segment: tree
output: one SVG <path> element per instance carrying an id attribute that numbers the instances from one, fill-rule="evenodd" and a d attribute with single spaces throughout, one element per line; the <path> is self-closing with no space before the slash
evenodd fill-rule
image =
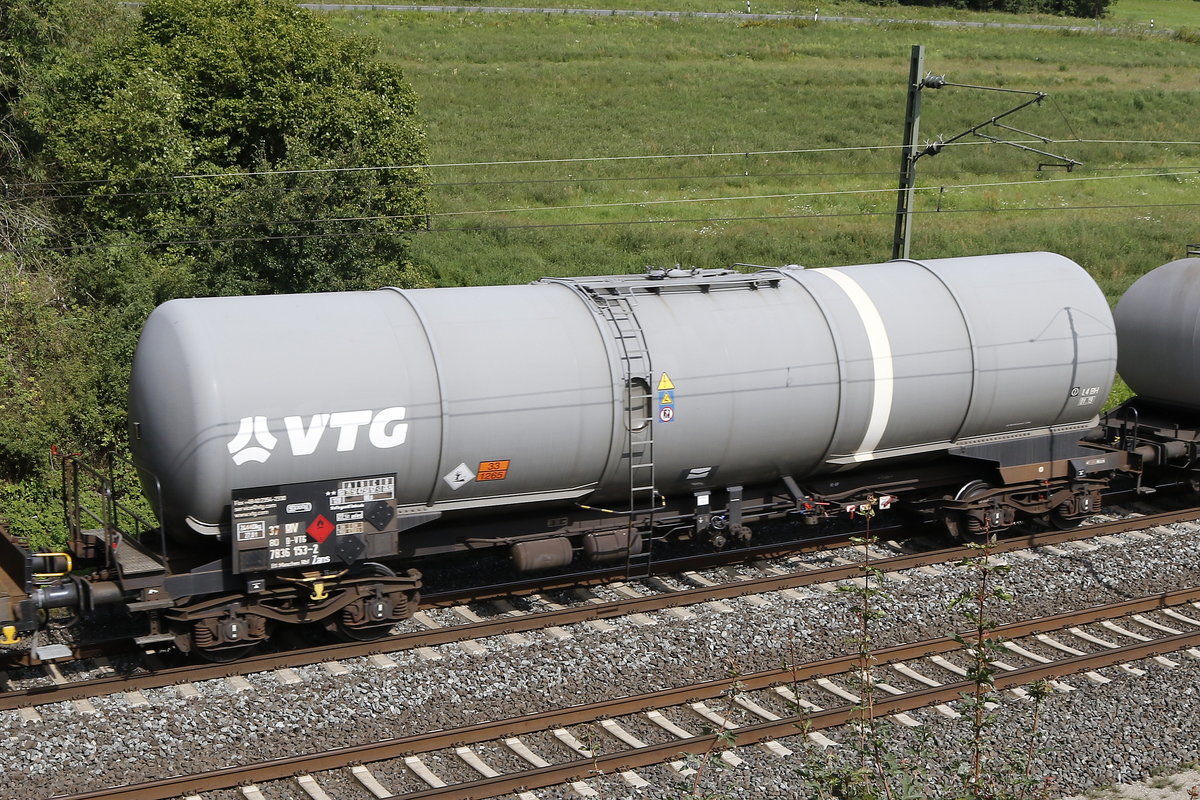
<path id="1" fill-rule="evenodd" d="M 0 0 L 0 120 L 7 121 L 12 106 L 19 98 L 24 83 L 43 66 L 56 60 L 60 55 L 85 49 L 124 28 L 128 20 L 128 12 L 115 4 L 101 0 Z"/>
<path id="2" fill-rule="evenodd" d="M 904 5 L 948 6 L 975 11 L 994 11 L 1018 14 L 1041 13 L 1087 18 L 1100 18 L 1106 15 L 1111 0 L 898 0 Z M 881 5 L 891 4 L 897 0 L 866 0 L 874 4 Z"/>
<path id="3" fill-rule="evenodd" d="M 198 294 L 251 293 L 356 288 L 384 276 L 402 279 L 408 261 L 405 234 L 424 220 L 424 175 L 416 166 L 425 162 L 424 137 L 415 113 L 416 97 L 398 69 L 375 60 L 373 46 L 335 33 L 323 19 L 284 0 L 149 0 L 135 31 L 117 43 L 54 65 L 42 94 L 24 107 L 41 143 L 42 157 L 62 181 L 86 181 L 61 206 L 77 227 L 67 246 L 142 246 L 171 268 L 169 291 L 184 289 L 175 280 L 187 277 L 186 291 Z M 87 286 L 88 291 L 106 295 L 113 286 Z M 401 165 L 406 169 L 362 169 L 378 165 Z"/>
<path id="4" fill-rule="evenodd" d="M 46 461 L 51 443 L 96 455 L 123 443 L 127 374 L 141 324 L 154 306 L 175 296 L 372 288 L 384 283 L 407 286 L 422 282 L 408 262 L 406 233 L 423 224 L 426 180 L 421 169 L 371 169 L 376 166 L 419 166 L 427 160 L 414 94 L 399 70 L 377 61 L 373 45 L 338 34 L 323 19 L 284 0 L 150 0 L 138 13 L 106 0 L 0 0 L 0 175 L 8 194 L 0 200 L 0 339 L 6 343 L 0 362 L 0 503 L 17 533 L 44 531 L 56 481 Z"/>

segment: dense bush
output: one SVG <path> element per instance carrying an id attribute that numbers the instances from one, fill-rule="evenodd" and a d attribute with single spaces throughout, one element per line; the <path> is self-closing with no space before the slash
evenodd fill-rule
<path id="1" fill-rule="evenodd" d="M 898 3 L 904 5 L 943 6 L 975 11 L 989 11 L 1019 14 L 1032 13 L 1041 13 L 1086 18 L 1102 18 L 1106 13 L 1112 0 L 864 0 L 871 5 L 894 5 Z"/>
<path id="2" fill-rule="evenodd" d="M 200 294 L 299 291 L 357 286 L 377 268 L 403 268 L 406 250 L 401 232 L 413 228 L 423 209 L 423 180 L 418 170 L 336 172 L 342 168 L 378 164 L 423 164 L 425 142 L 415 116 L 415 97 L 398 69 L 373 60 L 373 51 L 361 41 L 336 35 L 323 20 L 282 0 L 150 0 L 135 30 L 112 45 L 60 62 L 47 72 L 42 90 L 21 104 L 38 141 L 40 159 L 63 181 L 85 181 L 60 206 L 77 227 L 65 237 L 71 246 L 141 244 L 159 265 L 159 296 L 187 291 Z M 110 255 L 111 262 L 89 290 L 117 303 L 130 279 L 128 259 Z M 328 217 L 389 217 L 361 227 L 307 222 Z M 133 257 L 135 271 L 144 271 L 140 257 Z"/>
<path id="3" fill-rule="evenodd" d="M 1088 18 L 1099 18 L 1105 15 L 1111 0 L 954 0 L 954 2 L 919 3 L 925 5 L 952 5 L 956 7 L 979 11 L 996 11 L 1014 13 L 1043 13 Z"/>
<path id="4" fill-rule="evenodd" d="M 128 372 L 141 323 L 156 304 L 177 296 L 334 290 L 417 283 L 404 234 L 424 222 L 425 178 L 419 169 L 361 170 L 351 166 L 425 163 L 425 145 L 412 91 L 399 69 L 376 60 L 373 46 L 334 31 L 326 21 L 284 0 L 150 0 L 138 14 L 101 0 L 5 0 L 0 3 L 0 178 L 10 187 L 8 201 L 0 207 L 0 337 L 6 344 L 0 364 L 0 483 L 12 517 L 28 520 L 54 484 L 46 461 L 51 443 L 94 454 L 121 445 Z"/>

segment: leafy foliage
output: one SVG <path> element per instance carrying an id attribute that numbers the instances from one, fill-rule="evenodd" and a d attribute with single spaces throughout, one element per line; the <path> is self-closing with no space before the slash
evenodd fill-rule
<path id="1" fill-rule="evenodd" d="M 36 78 L 39 70 L 52 63 L 64 54 L 84 50 L 105 39 L 122 27 L 127 15 L 113 4 L 100 0 L 4 0 L 0 5 L 0 119 L 8 117 L 28 81 Z"/>
<path id="2" fill-rule="evenodd" d="M 1107 14 L 1112 0 L 899 0 L 900 5 L 913 6 L 941 6 L 960 9 L 966 11 L 994 11 L 1016 14 L 1060 14 L 1064 17 L 1082 17 L 1099 19 Z M 898 0 L 864 0 L 873 6 L 892 6 L 898 4 Z"/>
<path id="3" fill-rule="evenodd" d="M 1106 15 L 1111 0 L 957 0 L 956 5 L 970 10 L 987 11 L 1000 11 L 1012 13 L 1045 13 L 1084 18 L 1100 18 Z"/>
<path id="4" fill-rule="evenodd" d="M 972 11 L 991 12 L 999 12 L 1019 14 L 1041 13 L 1086 18 L 1100 18 L 1106 15 L 1112 0 L 865 0 L 868 4 L 884 6 L 897 4 L 955 8 Z"/>
<path id="5" fill-rule="evenodd" d="M 48 73 L 45 91 L 25 104 L 30 122 L 41 138 L 42 158 L 65 181 L 89 181 L 61 204 L 78 227 L 69 244 L 113 244 L 114 235 L 146 250 L 168 269 L 158 295 L 293 292 L 357 287 L 381 268 L 402 274 L 407 257 L 402 233 L 423 223 L 424 183 L 419 169 L 361 170 L 361 164 L 420 165 L 425 159 L 423 134 L 416 120 L 415 96 L 398 69 L 374 60 L 371 48 L 360 40 L 337 35 L 319 18 L 282 0 L 151 0 L 130 35 L 98 51 L 62 61 Z M 317 223 L 330 217 L 359 219 L 353 223 Z M 106 294 L 112 287 L 101 283 L 84 288 Z"/>
<path id="6" fill-rule="evenodd" d="M 138 14 L 103 0 L 3 0 L 0 4 L 0 179 L 15 189 L 0 215 L 0 338 L 20 345 L 6 348 L 0 364 L 0 481 L 24 481 L 24 489 L 5 492 L 11 518 L 43 501 L 54 482 L 45 462 L 51 443 L 96 454 L 122 443 L 127 375 L 142 322 L 155 305 L 173 297 L 373 288 L 383 283 L 410 286 L 425 282 L 410 263 L 406 233 L 425 224 L 425 138 L 416 113 L 416 98 L 399 68 L 377 61 L 372 43 L 334 31 L 324 19 L 283 0 L 150 0 Z M 407 169 L 362 169 L 375 164 L 414 165 Z"/>

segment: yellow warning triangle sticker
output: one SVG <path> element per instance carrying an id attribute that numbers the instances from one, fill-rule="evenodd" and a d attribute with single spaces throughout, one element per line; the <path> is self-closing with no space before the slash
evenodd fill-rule
<path id="1" fill-rule="evenodd" d="M 667 405 L 673 404 L 673 399 L 669 391 L 670 390 L 665 390 L 660 400 L 660 404 Z"/>
<path id="2" fill-rule="evenodd" d="M 670 379 L 666 372 L 662 372 L 657 388 L 660 391 L 676 389 L 675 386 Z"/>

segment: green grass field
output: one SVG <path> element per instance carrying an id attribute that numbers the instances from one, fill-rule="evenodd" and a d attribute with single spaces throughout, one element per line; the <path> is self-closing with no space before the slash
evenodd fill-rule
<path id="1" fill-rule="evenodd" d="M 948 7 L 932 7 L 895 4 L 882 6 L 847 0 L 751 0 L 751 12 L 766 14 L 798 14 L 806 16 L 835 17 L 918 20 L 962 20 L 1015 23 L 1029 23 L 1064 26 L 1143 26 L 1148 30 L 1153 19 L 1156 29 L 1200 28 L 1200 7 L 1195 0 L 1121 0 L 1110 7 L 1108 15 L 1102 21 L 1076 19 L 1044 14 L 1017 16 L 1000 12 L 982 13 Z M 494 0 L 468 0 L 446 4 L 463 7 L 512 5 L 527 8 L 580 8 L 707 12 L 746 12 L 745 0 L 654 0 L 653 4 L 644 0 L 524 0 L 518 3 L 501 3 Z"/>
<path id="2" fill-rule="evenodd" d="M 1120 0 L 1110 7 L 1109 21 L 1113 22 L 1148 26 L 1150 21 L 1154 21 L 1156 28 L 1178 29 L 1183 28 L 1200 29 L 1200 3 L 1195 0 Z"/>
<path id="3" fill-rule="evenodd" d="M 1198 239 L 1200 46 L 1163 35 L 1107 35 L 1053 31 L 954 29 L 892 24 L 773 23 L 525 15 L 377 13 L 335 16 L 347 28 L 379 39 L 385 57 L 402 65 L 421 96 L 433 164 L 472 164 L 432 168 L 432 231 L 415 236 L 415 254 L 437 285 L 519 282 L 542 276 L 638 271 L 643 265 L 724 266 L 732 263 L 832 265 L 889 259 L 910 46 L 924 44 L 927 70 L 959 83 L 1048 92 L 1047 100 L 1006 120 L 1011 126 L 1061 141 L 1036 146 L 1084 162 L 1072 172 L 1037 165 L 1049 159 L 977 138 L 920 161 L 912 253 L 917 258 L 1042 249 L 1064 253 L 1088 267 L 1112 297 L 1145 270 L 1184 254 L 1185 244 Z M 922 139 L 955 135 L 1020 103 L 1026 96 L 949 87 L 924 93 Z M 1162 0 L 1138 5 L 1138 12 L 1180 6 L 1200 8 L 1196 0 Z M 991 129 L 989 134 L 1031 141 L 1024 133 Z M 885 15 L 908 7 L 874 8 Z"/>

